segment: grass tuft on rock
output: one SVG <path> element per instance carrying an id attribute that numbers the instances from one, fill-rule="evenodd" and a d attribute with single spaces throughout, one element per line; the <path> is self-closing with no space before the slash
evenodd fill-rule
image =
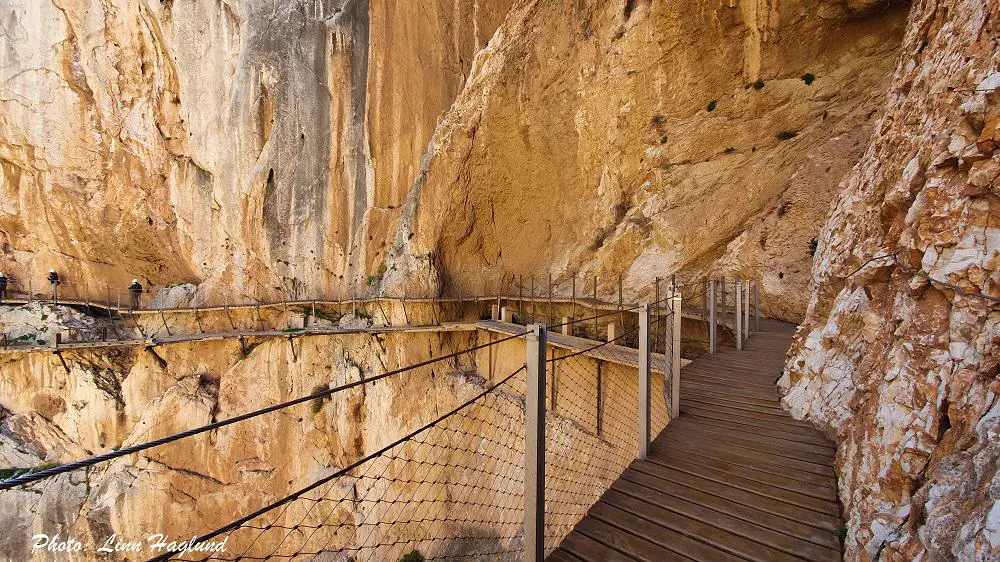
<path id="1" fill-rule="evenodd" d="M 816 77 L 814 74 L 810 73 L 806 73 L 802 76 L 802 80 L 806 85 L 810 85 L 815 81 Z"/>

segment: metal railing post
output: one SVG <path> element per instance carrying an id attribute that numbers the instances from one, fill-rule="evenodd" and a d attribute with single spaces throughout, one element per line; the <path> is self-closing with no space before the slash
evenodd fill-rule
<path id="1" fill-rule="evenodd" d="M 643 460 L 647 457 L 650 447 L 650 362 L 651 357 L 650 348 L 650 306 L 644 302 L 639 308 L 639 341 L 638 366 L 638 459 Z"/>
<path id="2" fill-rule="evenodd" d="M 737 351 L 742 351 L 743 347 L 743 333 L 742 324 L 743 293 L 740 280 L 738 278 L 735 285 L 735 294 L 734 321 L 736 345 Z"/>
<path id="3" fill-rule="evenodd" d="M 710 318 L 709 325 L 709 351 L 713 354 L 717 352 L 717 321 L 717 282 L 714 278 L 709 281 L 709 314 Z"/>
<path id="4" fill-rule="evenodd" d="M 524 502 L 524 559 L 540 562 L 544 559 L 545 453 L 545 404 L 546 329 L 544 325 L 534 324 L 528 326 L 530 331 L 526 336 L 525 445 Z"/>
<path id="5" fill-rule="evenodd" d="M 671 411 L 673 416 L 676 417 L 680 415 L 680 400 L 681 382 L 680 378 L 681 360 L 680 352 L 681 342 L 682 312 L 682 302 L 680 290 L 675 289 L 672 301 L 673 309 L 672 350 L 671 365 Z"/>
<path id="6" fill-rule="evenodd" d="M 754 331 L 759 333 L 760 307 L 759 282 L 755 282 L 754 285 L 755 314 L 754 315 Z"/>
<path id="7" fill-rule="evenodd" d="M 743 312 L 744 330 L 744 339 L 749 339 L 750 333 L 750 313 L 751 291 L 751 281 L 746 281 L 743 289 L 745 292 L 745 299 Z"/>

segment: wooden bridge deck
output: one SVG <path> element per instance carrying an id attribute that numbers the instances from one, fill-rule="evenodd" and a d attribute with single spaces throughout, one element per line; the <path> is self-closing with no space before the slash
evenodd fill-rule
<path id="1" fill-rule="evenodd" d="M 553 561 L 686 560 L 722 561 L 729 560 L 773 561 L 780 560 L 840 561 L 840 544 L 836 534 L 841 525 L 833 465 L 835 449 L 823 434 L 807 423 L 794 420 L 780 408 L 775 385 L 795 329 L 791 325 L 762 319 L 759 332 L 746 343 L 743 353 L 730 350 L 700 357 L 682 369 L 681 415 L 658 436 L 646 461 L 635 461 L 606 492 L 548 559 Z"/>

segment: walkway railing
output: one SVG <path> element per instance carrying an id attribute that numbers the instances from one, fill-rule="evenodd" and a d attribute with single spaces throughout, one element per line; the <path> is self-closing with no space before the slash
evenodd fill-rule
<path id="1" fill-rule="evenodd" d="M 0 503 L 36 508 L 58 504 L 44 500 L 85 484 L 88 494 L 76 513 L 47 521 L 85 521 L 91 516 L 106 519 L 105 505 L 119 505 L 124 513 L 141 513 L 140 506 L 161 505 L 163 531 L 175 536 L 196 536 L 199 543 L 226 538 L 225 552 L 156 552 L 155 559 L 189 559 L 193 554 L 208 560 L 265 559 L 297 560 L 331 551 L 369 560 L 397 560 L 416 549 L 427 559 L 488 556 L 539 559 L 564 537 L 629 463 L 648 454 L 650 442 L 679 411 L 682 290 L 664 290 L 657 302 L 613 309 L 554 323 L 549 330 L 542 323 L 516 328 L 511 335 L 382 373 L 361 373 L 360 378 L 289 400 L 56 467 L 32 469 L 0 484 Z M 259 467 L 249 474 L 236 466 L 244 458 L 295 453 L 308 441 L 294 429 L 324 409 L 332 416 L 365 395 L 364 389 L 384 381 L 424 388 L 443 369 L 456 382 L 454 403 L 403 421 L 401 434 L 355 452 L 343 451 L 341 462 L 304 473 L 290 471 L 298 462 Z M 245 513 L 225 522 L 190 516 L 189 508 L 169 496 L 171 478 L 197 474 L 207 494 L 193 499 L 200 502 L 221 491 L 230 499 L 244 496 Z M 625 317 L 634 315 L 636 324 L 610 331 L 606 342 L 579 338 L 597 323 Z M 149 530 L 115 528 L 122 538 Z M 160 424 L 150 424 L 142 437 L 164 429 Z M 205 460 L 207 454 L 226 460 L 227 465 Z M 495 314 L 515 316 L 499 303 Z M 263 470 L 269 477 L 252 476 Z"/>
<path id="2" fill-rule="evenodd" d="M 42 350 L 58 348 L 143 345 L 204 340 L 208 334 L 218 337 L 295 337 L 357 331 L 337 329 L 333 324 L 348 314 L 371 319 L 378 326 L 425 328 L 485 317 L 491 308 L 493 316 L 522 323 L 564 324 L 583 315 L 593 316 L 601 311 L 618 311 L 618 316 L 608 315 L 586 322 L 572 322 L 573 334 L 596 340 L 613 339 L 622 332 L 630 333 L 628 344 L 636 348 L 638 317 L 634 312 L 637 304 L 626 302 L 620 276 L 612 294 L 598 291 L 598 278 L 592 276 L 588 294 L 578 288 L 586 283 L 574 276 L 559 283 L 550 283 L 543 290 L 519 277 L 517 293 L 439 297 L 375 297 L 353 300 L 304 300 L 235 304 L 224 298 L 223 306 L 198 306 L 178 308 L 119 309 L 117 301 L 59 300 L 64 304 L 102 309 L 120 324 L 90 329 L 68 329 L 47 339 L 0 337 L 0 350 Z M 663 295 L 676 290 L 684 296 L 683 317 L 706 322 L 709 329 L 702 340 L 692 334 L 690 340 L 714 351 L 718 344 L 718 325 L 740 334 L 736 345 L 740 348 L 760 314 L 758 283 L 736 280 L 691 280 L 673 289 L 659 278 L 632 296 L 654 302 L 653 317 L 658 318 L 664 314 Z M 222 330 L 206 330 L 201 318 L 213 313 L 225 316 Z M 414 310 L 429 306 L 433 313 L 431 322 L 413 322 Z M 173 314 L 192 315 L 194 325 L 185 331 L 186 320 L 171 325 Z M 37 297 L 19 295 L 14 287 L 6 303 L 28 302 Z M 654 328 L 654 338 L 660 348 L 664 345 L 662 328 Z M 301 318 L 294 324 L 290 313 L 297 314 Z M 402 311 L 393 318 L 393 306 Z"/>

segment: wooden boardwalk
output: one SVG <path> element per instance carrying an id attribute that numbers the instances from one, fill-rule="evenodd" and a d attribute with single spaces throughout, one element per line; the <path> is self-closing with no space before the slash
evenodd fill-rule
<path id="1" fill-rule="evenodd" d="M 760 331 L 747 342 L 743 352 L 728 350 L 700 357 L 681 370 L 681 413 L 654 442 L 648 459 L 634 462 L 600 499 L 548 559 L 556 561 L 683 560 L 717 561 L 734 560 L 768 561 L 787 560 L 834 561 L 842 559 L 837 532 L 841 525 L 833 465 L 835 449 L 823 434 L 805 422 L 794 420 L 780 408 L 775 383 L 782 371 L 785 354 L 791 342 L 794 326 L 761 318 Z"/>

